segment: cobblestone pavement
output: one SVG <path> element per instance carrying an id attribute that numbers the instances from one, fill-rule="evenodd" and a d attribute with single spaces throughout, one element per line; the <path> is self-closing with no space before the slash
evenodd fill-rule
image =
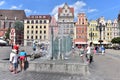
<path id="1" fill-rule="evenodd" d="M 104 55 L 94 55 L 94 61 L 93 63 L 89 65 L 90 70 L 90 74 L 85 76 L 81 75 L 76 75 L 61 73 L 53 73 L 37 72 L 29 72 L 27 71 L 21 72 L 17 74 L 12 74 L 12 73 L 8 71 L 4 72 L 6 71 L 0 71 L 0 80 L 120 80 L 120 58 L 118 57 L 120 52 L 116 50 L 106 50 L 106 54 Z M 75 57 L 76 59 L 76 56 Z"/>
<path id="2" fill-rule="evenodd" d="M 118 57 L 114 57 L 118 55 L 119 57 L 119 51 L 115 52 L 117 51 L 109 50 L 107 50 L 106 54 L 104 55 L 95 55 L 94 58 L 94 62 L 93 63 L 89 65 L 91 76 L 92 77 L 100 76 L 98 77 L 101 78 L 103 79 L 101 80 L 120 80 L 120 57 L 118 60 Z"/>
<path id="3" fill-rule="evenodd" d="M 0 80 L 91 80 L 93 79 L 89 79 L 81 75 L 74 75 L 62 73 L 52 73 L 38 72 L 21 72 L 17 74 L 13 74 L 10 72 L 0 72 Z"/>

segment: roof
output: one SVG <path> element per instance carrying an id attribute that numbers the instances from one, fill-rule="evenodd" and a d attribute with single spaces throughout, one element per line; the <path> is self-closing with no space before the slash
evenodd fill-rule
<path id="1" fill-rule="evenodd" d="M 57 26 L 57 22 L 54 16 L 52 16 L 50 25 L 53 26 Z"/>
<path id="2" fill-rule="evenodd" d="M 58 14 L 59 16 L 62 12 L 62 11 L 64 8 L 64 6 L 67 6 L 71 13 L 74 15 L 74 8 L 73 7 L 69 7 L 66 2 L 63 7 L 63 8 L 58 8 Z"/>
<path id="3" fill-rule="evenodd" d="M 27 19 L 46 19 L 51 20 L 51 16 L 49 15 L 31 15 L 26 18 Z"/>
<path id="4" fill-rule="evenodd" d="M 23 20 L 26 16 L 25 12 L 23 11 L 25 10 L 8 10 L 0 9 L 0 20 L 6 20 L 4 19 L 11 20 L 16 20 L 14 19 L 19 20 Z"/>

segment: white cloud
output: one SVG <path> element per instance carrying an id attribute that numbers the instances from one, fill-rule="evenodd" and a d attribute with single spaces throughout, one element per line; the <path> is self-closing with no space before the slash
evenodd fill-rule
<path id="1" fill-rule="evenodd" d="M 54 15 L 57 21 L 58 15 L 58 9 L 59 7 L 63 7 L 65 5 L 63 4 L 55 6 L 51 13 L 50 13 L 53 17 Z"/>
<path id="2" fill-rule="evenodd" d="M 84 2 L 82 1 L 77 1 L 73 4 L 71 5 L 67 4 L 69 5 L 67 6 L 74 7 L 74 14 L 75 18 L 77 18 L 77 14 L 81 12 L 86 12 L 90 13 L 98 10 L 96 9 L 90 9 L 84 8 L 88 5 Z M 58 16 L 58 9 L 59 7 L 63 7 L 64 3 L 63 4 L 55 6 L 51 13 L 50 14 L 54 16 L 55 16 L 56 20 Z"/>
<path id="3" fill-rule="evenodd" d="M 88 13 L 90 13 L 98 11 L 97 9 L 88 9 Z"/>
<path id="4" fill-rule="evenodd" d="M 10 9 L 21 9 L 22 7 L 22 5 L 17 6 L 13 5 L 13 7 L 12 5 Z"/>
<path id="5" fill-rule="evenodd" d="M 28 13 L 32 13 L 32 10 L 29 9 L 25 9 L 25 12 Z"/>
<path id="6" fill-rule="evenodd" d="M 1 7 L 4 3 L 5 5 L 5 1 L 0 1 L 0 5 Z"/>
<path id="7" fill-rule="evenodd" d="M 72 5 L 70 5 L 70 7 L 74 7 L 74 14 L 75 18 L 77 18 L 77 14 L 81 12 L 85 12 L 86 9 L 84 8 L 86 5 L 86 3 L 82 1 L 78 1 L 76 2 Z"/>

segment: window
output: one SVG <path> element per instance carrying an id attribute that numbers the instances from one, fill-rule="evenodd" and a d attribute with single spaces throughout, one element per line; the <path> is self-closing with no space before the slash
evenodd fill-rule
<path id="1" fill-rule="evenodd" d="M 46 34 L 46 31 L 44 31 L 44 34 Z"/>
<path id="2" fill-rule="evenodd" d="M 33 36 L 31 36 L 31 39 L 33 39 Z"/>
<path id="3" fill-rule="evenodd" d="M 36 35 L 38 32 L 39 31 L 36 31 Z"/>
<path id="4" fill-rule="evenodd" d="M 27 29 L 27 34 L 29 34 L 29 31 Z"/>
<path id="5" fill-rule="evenodd" d="M 32 28 L 33 30 L 33 25 Z"/>
<path id="6" fill-rule="evenodd" d="M 28 19 L 27 22 L 28 23 L 30 23 Z"/>
<path id="7" fill-rule="evenodd" d="M 44 23 L 46 23 L 46 20 L 44 20 Z"/>
<path id="8" fill-rule="evenodd" d="M 29 26 L 26 27 L 29 28 Z"/>
<path id="9" fill-rule="evenodd" d="M 42 20 L 40 20 L 40 23 L 42 23 Z"/>
<path id="10" fill-rule="evenodd" d="M 32 19 L 31 23 L 34 24 L 34 21 Z"/>
<path id="11" fill-rule="evenodd" d="M 38 20 L 36 20 L 36 23 L 38 23 Z"/>
<path id="12" fill-rule="evenodd" d="M 67 13 L 67 10 L 65 10 L 65 13 Z"/>
<path id="13" fill-rule="evenodd" d="M 37 39 L 38 39 L 37 35 L 36 38 Z"/>
<path id="14" fill-rule="evenodd" d="M 39 27 L 42 28 L 42 26 Z"/>
<path id="15" fill-rule="evenodd" d="M 27 39 L 29 39 L 29 36 L 27 36 Z"/>
<path id="16" fill-rule="evenodd" d="M 42 39 L 41 35 L 40 38 L 41 39 Z"/>
<path id="17" fill-rule="evenodd" d="M 38 28 L 38 26 L 35 27 Z"/>
<path id="18" fill-rule="evenodd" d="M 40 31 L 40 35 L 42 33 L 41 29 Z"/>
<path id="19" fill-rule="evenodd" d="M 31 34 L 33 34 L 33 30 L 32 29 Z"/>
<path id="20" fill-rule="evenodd" d="M 44 30 L 46 27 L 47 26 L 44 26 Z"/>

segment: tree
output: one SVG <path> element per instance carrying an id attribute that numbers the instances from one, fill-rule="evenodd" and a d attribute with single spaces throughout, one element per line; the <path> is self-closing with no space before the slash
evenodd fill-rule
<path id="1" fill-rule="evenodd" d="M 7 32 L 5 34 L 5 38 L 8 39 L 9 39 L 10 32 L 10 28 L 8 28 Z"/>
<path id="2" fill-rule="evenodd" d="M 117 38 L 114 38 L 110 41 L 113 43 L 115 43 L 120 44 L 120 37 L 115 37 Z"/>
<path id="3" fill-rule="evenodd" d="M 23 31 L 24 30 L 24 26 L 22 22 L 18 21 L 16 22 L 15 23 L 15 27 L 14 25 L 15 30 L 19 31 Z"/>
<path id="4" fill-rule="evenodd" d="M 24 33 L 24 27 L 23 22 L 17 21 L 16 23 L 15 21 L 14 29 L 15 27 L 16 38 L 15 36 L 16 40 L 15 38 L 16 41 L 15 42 L 19 44 L 23 44 L 23 42 L 24 36 L 23 38 L 24 34 L 23 31 Z"/>

